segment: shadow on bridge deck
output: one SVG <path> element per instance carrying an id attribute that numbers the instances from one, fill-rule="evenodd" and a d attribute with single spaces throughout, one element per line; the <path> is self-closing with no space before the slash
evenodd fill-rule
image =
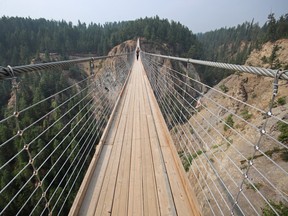
<path id="1" fill-rule="evenodd" d="M 125 89 L 115 111 L 106 137 L 104 141 L 98 145 L 95 157 L 92 161 L 78 194 L 70 211 L 70 215 L 181 215 L 200 215 L 199 210 L 192 190 L 187 179 L 168 131 L 147 78 L 141 60 L 135 61 Z"/>

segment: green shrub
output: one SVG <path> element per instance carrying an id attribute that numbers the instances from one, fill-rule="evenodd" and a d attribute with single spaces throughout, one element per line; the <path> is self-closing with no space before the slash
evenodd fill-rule
<path id="1" fill-rule="evenodd" d="M 269 201 L 270 204 L 278 214 L 279 215 L 288 215 L 288 207 L 284 205 L 281 201 L 277 204 L 272 201 Z M 263 208 L 262 209 L 263 216 L 272 216 L 277 215 L 267 203 L 266 206 Z"/>
<path id="2" fill-rule="evenodd" d="M 233 128 L 234 124 L 233 115 L 231 114 L 226 118 L 225 123 L 227 124 L 224 124 L 224 131 L 226 131 L 231 128 Z"/>
<path id="3" fill-rule="evenodd" d="M 178 128 L 176 127 L 174 127 L 174 133 L 178 133 Z"/>
<path id="4" fill-rule="evenodd" d="M 277 126 L 278 130 L 281 132 L 279 136 L 278 137 L 278 141 L 282 142 L 283 143 L 288 143 L 288 124 L 284 123 L 285 122 L 278 121 Z"/>
<path id="5" fill-rule="evenodd" d="M 204 152 L 201 150 L 199 150 L 195 153 L 198 154 L 194 157 L 196 158 L 197 156 L 202 154 Z"/>
<path id="6" fill-rule="evenodd" d="M 229 89 L 228 88 L 228 87 L 223 84 L 218 87 L 220 88 L 222 92 L 227 93 Z"/>
<path id="7" fill-rule="evenodd" d="M 190 153 L 187 157 L 185 155 L 183 158 L 182 163 L 185 170 L 187 173 L 189 170 L 189 168 L 192 163 L 193 157 Z"/>
<path id="8" fill-rule="evenodd" d="M 184 168 L 187 173 L 189 169 L 189 168 L 192 163 L 193 159 L 195 159 L 199 156 L 197 155 L 201 155 L 203 152 L 202 150 L 198 150 L 196 153 L 192 154 L 188 154 L 188 156 L 185 156 L 184 153 L 181 155 L 182 159 L 182 163 Z M 178 154 L 180 155 L 179 152 Z"/>
<path id="9" fill-rule="evenodd" d="M 288 162 L 288 151 L 287 150 L 283 152 L 282 152 L 280 156 L 283 161 Z"/>
<path id="10" fill-rule="evenodd" d="M 244 111 L 243 109 L 241 113 L 240 113 L 244 120 L 246 120 L 250 119 L 253 115 L 249 113 L 248 109 L 244 109 Z"/>
<path id="11" fill-rule="evenodd" d="M 277 103 L 280 105 L 285 105 L 286 103 L 286 97 L 284 96 L 279 98 L 278 97 Z"/>
<path id="12" fill-rule="evenodd" d="M 264 56 L 261 58 L 262 62 L 263 63 L 265 64 L 268 63 L 268 60 L 266 56 Z"/>
<path id="13" fill-rule="evenodd" d="M 261 190 L 260 189 L 263 185 L 264 184 L 258 183 L 253 183 L 253 185 L 250 183 L 245 183 L 247 189 L 251 189 L 255 191 L 259 190 L 257 191 Z"/>

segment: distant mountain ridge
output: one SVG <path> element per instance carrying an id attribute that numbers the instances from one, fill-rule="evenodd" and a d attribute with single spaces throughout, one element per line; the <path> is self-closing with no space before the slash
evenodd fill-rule
<path id="1" fill-rule="evenodd" d="M 46 52 L 47 55 L 52 52 L 61 54 L 64 58 L 75 53 L 93 53 L 96 55 L 106 55 L 115 46 L 129 39 L 135 39 L 139 37 L 144 37 L 148 40 L 169 44 L 173 49 L 173 53 L 180 55 L 184 55 L 188 53 L 196 47 L 199 46 L 195 35 L 186 27 L 179 23 L 165 19 L 160 19 L 158 16 L 151 18 L 138 19 L 134 21 L 128 21 L 100 24 L 91 23 L 87 25 L 79 21 L 77 26 L 73 26 L 71 22 L 59 21 L 50 21 L 43 19 L 38 19 L 11 17 L 11 18 L 3 16 L 0 20 L 0 51 L 0 65 L 4 66 L 8 65 L 19 65 L 29 63 L 32 58 L 37 58 L 40 52 Z M 193 52 L 195 56 L 197 52 Z"/>

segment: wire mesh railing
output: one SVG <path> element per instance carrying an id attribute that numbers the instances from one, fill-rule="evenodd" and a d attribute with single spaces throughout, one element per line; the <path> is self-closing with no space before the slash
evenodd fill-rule
<path id="1" fill-rule="evenodd" d="M 73 201 L 94 153 L 96 145 L 101 137 L 118 96 L 128 75 L 133 59 L 132 54 L 125 54 L 114 56 L 82 59 L 51 63 L 24 66 L 1 68 L 2 85 L 0 132 L 0 215 L 39 215 L 68 214 Z M 80 68 L 89 68 L 86 71 Z"/>
<path id="2" fill-rule="evenodd" d="M 288 128 L 287 103 L 288 95 L 286 78 L 288 73 L 258 68 L 256 75 L 260 72 L 267 76 L 274 76 L 275 79 L 246 74 L 233 75 L 234 81 L 225 80 L 214 88 L 206 85 L 194 78 L 189 71 L 183 69 L 183 65 L 178 67 L 182 70 L 174 70 L 171 65 L 184 61 L 187 66 L 192 63 L 198 64 L 198 60 L 185 59 L 142 52 L 141 56 L 148 78 L 177 149 L 185 170 L 193 186 L 204 215 L 280 215 L 287 211 L 288 201 Z M 243 89 L 248 80 L 256 86 L 260 79 L 264 89 L 269 86 L 272 91 L 266 92 L 252 89 L 249 93 Z M 243 70 L 253 74 L 255 68 L 251 67 L 241 66 Z M 227 69 L 227 65 L 232 69 L 239 69 L 240 65 L 236 67 L 227 64 L 222 65 L 218 66 Z M 201 65 L 215 66 L 214 64 L 200 61 Z M 207 93 L 202 92 L 206 89 Z"/>

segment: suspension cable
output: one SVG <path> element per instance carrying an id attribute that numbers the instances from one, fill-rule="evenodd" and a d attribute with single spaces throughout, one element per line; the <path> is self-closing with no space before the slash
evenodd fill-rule
<path id="1" fill-rule="evenodd" d="M 228 206 L 220 191 L 218 189 L 218 193 L 219 193 L 221 198 L 223 199 L 227 206 L 228 208 Z M 174 118 L 179 125 L 181 125 L 181 123 L 177 120 L 178 118 L 174 116 L 174 114 L 175 113 L 171 112 L 174 117 Z M 167 110 L 172 109 L 168 107 L 170 106 L 167 106 L 161 102 L 160 102 L 164 107 Z M 201 158 L 201 162 L 203 166 L 207 172 L 208 174 L 208 170 L 207 170 L 205 165 L 203 163 Z M 158 93 L 163 90 L 164 87 L 162 85 L 161 91 L 158 87 L 157 92 Z M 214 199 L 216 204 L 218 204 L 216 200 L 216 199 L 211 191 L 210 192 L 212 195 Z M 220 211 L 222 212 L 222 216 L 223 215 L 225 214 L 223 213 L 220 206 L 218 206 Z M 186 155 L 186 159 L 190 164 L 190 161 L 188 157 Z M 183 129 L 183 134 L 189 139 L 186 135 L 185 131 Z M 190 154 L 191 156 L 192 154 L 189 149 L 190 148 L 187 148 Z M 194 149 L 195 153 L 196 151 L 193 146 L 191 147 Z M 212 181 L 214 185 L 214 182 L 211 178 L 211 183 Z M 182 150 L 185 152 L 183 147 L 182 146 Z M 206 181 L 203 176 L 203 180 L 206 182 Z M 206 186 L 209 187 L 207 183 L 206 184 Z M 203 149 L 203 152 L 205 155 L 204 151 Z M 222 183 L 225 185 L 223 181 Z M 218 188 L 216 187 L 215 187 L 216 189 Z M 199 147 L 201 148 L 200 145 Z M 181 143 L 180 141 L 179 143 Z"/>
<path id="2" fill-rule="evenodd" d="M 20 66 L 10 67 L 12 66 L 2 67 L 0 69 L 0 81 L 1 79 L 10 78 L 11 76 L 11 70 L 13 70 L 13 76 L 16 77 L 24 73 L 36 71 L 42 71 L 40 70 L 59 68 L 63 68 L 80 63 L 88 62 L 96 60 L 103 60 L 109 58 L 119 57 L 123 56 L 127 56 L 132 53 L 122 53 L 124 54 L 120 54 L 109 56 L 104 56 L 88 58 L 79 58 L 81 59 L 62 61 L 45 63 L 35 64 Z"/>
<path id="3" fill-rule="evenodd" d="M 231 176 L 227 170 L 228 169 L 224 168 L 226 172 L 237 187 L 237 185 L 235 181 Z M 176 119 L 177 123 L 177 125 L 182 125 L 184 124 L 183 120 L 182 123 L 177 120 L 177 117 L 174 116 L 173 112 L 171 112 L 175 119 Z M 225 184 L 221 179 L 222 184 L 223 184 L 227 191 L 230 195 L 231 198 L 232 196 L 230 192 L 225 185 Z M 183 133 L 189 142 L 190 143 L 191 143 L 189 138 L 186 134 L 186 133 L 182 128 Z M 196 140 L 193 136 L 191 136 L 194 141 L 198 146 L 201 150 L 202 149 Z M 195 133 L 201 138 L 202 142 L 204 142 L 207 146 L 207 143 L 203 140 L 196 130 L 195 129 Z M 254 208 L 251 203 L 247 198 L 245 195 L 245 197 L 246 199 L 253 209 L 257 212 Z M 192 161 L 190 162 L 186 155 L 186 160 L 192 165 Z M 212 168 L 216 175 L 218 175 L 217 171 L 212 167 Z M 192 147 L 194 152 L 196 152 L 196 149 L 195 149 L 192 144 L 191 147 Z M 236 168 L 239 169 L 234 162 L 235 161 L 232 161 Z M 189 149 L 190 148 L 187 148 L 189 152 L 190 155 L 192 155 L 192 154 Z M 181 109 L 176 105 L 178 104 L 174 104 L 178 109 L 179 110 Z M 176 136 L 179 142 L 180 144 L 181 142 L 177 136 Z M 201 162 L 203 166 L 204 167 L 205 167 L 202 161 L 202 159 L 201 158 Z M 212 153 L 217 160 L 218 161 L 217 157 Z M 194 127 L 189 124 L 193 129 Z M 185 152 L 183 148 L 182 146 L 182 150 Z M 164 105 L 164 107 L 167 107 L 165 104 Z M 205 152 L 203 150 L 204 154 L 205 156 Z M 231 160 L 229 156 L 227 157 Z M 199 167 L 197 165 L 198 169 L 199 171 Z M 160 91 L 158 88 L 158 92 Z M 188 121 L 187 118 L 186 121 Z M 210 136 L 209 133 L 208 136 Z M 170 108 L 165 108 L 168 109 Z M 200 125 L 199 122 L 198 124 Z M 212 165 L 211 163 L 210 166 Z M 205 170 L 208 172 L 206 169 Z M 219 190 L 218 192 L 220 193 Z M 186 127 L 187 129 L 187 126 Z M 212 182 L 212 179 L 211 180 Z"/>
<path id="4" fill-rule="evenodd" d="M 38 198 L 36 205 L 33 205 L 30 214 L 34 214 L 36 210 L 40 210 L 39 206 L 44 207 L 42 214 L 48 211 L 50 216 L 56 207 L 62 211 L 66 204 L 67 197 L 60 199 L 64 194 L 71 194 L 75 187 L 76 182 L 81 176 L 86 163 L 91 156 L 91 152 L 95 147 L 107 123 L 107 119 L 110 115 L 117 97 L 122 88 L 131 67 L 131 62 L 127 62 L 128 58 L 123 58 L 129 54 L 122 54 L 118 55 L 95 59 L 101 59 L 119 57 L 115 64 L 106 64 L 103 66 L 105 73 L 100 73 L 94 74 L 92 66 L 94 59 L 88 58 L 84 59 L 44 64 L 12 67 L 0 68 L 0 79 L 4 79 L 7 73 L 12 78 L 13 90 L 16 96 L 16 101 L 14 105 L 14 113 L 0 121 L 0 125 L 11 119 L 15 118 L 15 123 L 17 127 L 17 133 L 8 138 L 0 145 L 0 149 L 18 137 L 24 147 L 20 149 L 2 164 L 0 164 L 0 170 L 2 170 L 15 161 L 26 151 L 28 155 L 29 162 L 22 164 L 19 172 L 0 188 L 0 194 L 13 185 L 15 181 L 25 174 L 26 176 L 20 186 L 15 193 L 11 194 L 0 214 L 4 214 L 11 205 L 28 188 L 30 184 L 36 181 L 35 188 L 31 192 L 28 199 L 24 200 L 16 211 L 16 215 L 21 215 L 33 197 Z M 16 82 L 16 77 L 22 73 L 38 70 L 43 70 L 58 67 L 66 67 L 78 63 L 86 62 L 90 61 L 90 75 L 79 81 L 55 93 L 20 110 L 18 107 L 18 92 L 19 82 Z M 77 88 L 76 93 L 64 99 L 51 110 L 27 125 L 20 127 L 21 119 L 18 119 L 20 115 L 56 97 L 60 98 L 64 94 L 69 93 L 73 88 Z M 38 134 L 33 137 L 26 136 L 26 131 L 30 130 L 38 126 L 39 123 L 58 110 L 62 112 L 60 116 L 57 115 L 54 121 L 50 123 Z M 38 151 L 35 142 L 41 139 L 42 136 L 52 130 L 60 120 L 66 122 L 60 129 L 56 129 L 55 135 Z M 45 152 L 51 147 L 51 143 L 59 137 L 60 133 L 64 133 L 63 138 L 48 155 L 43 158 Z M 104 77 L 109 81 L 114 92 L 110 94 L 103 81 Z M 51 167 L 43 172 L 48 161 L 56 155 L 56 160 Z M 62 191 L 59 197 L 55 200 L 55 193 L 58 191 L 60 186 Z M 52 177 L 53 179 L 47 187 L 43 183 Z M 73 105 L 66 110 L 67 104 L 73 100 Z M 69 179 L 68 180 L 62 190 L 62 185 L 65 179 Z M 27 175 L 25 171 L 29 169 L 32 173 Z M 67 186 L 72 184 L 71 188 L 67 192 Z M 54 184 L 56 189 L 49 194 L 49 190 L 54 189 Z M 58 184 L 57 179 L 61 178 L 61 183 Z M 71 126 L 70 131 L 64 132 Z M 69 121 L 65 116 L 69 116 Z M 25 83 L 22 82 L 23 88 Z M 75 179 L 75 172 L 77 175 Z M 69 166 L 68 170 L 65 169 Z M 64 175 L 61 174 L 65 171 Z"/>
<path id="5" fill-rule="evenodd" d="M 174 126 L 178 125 L 177 127 L 181 125 L 181 133 L 186 137 L 187 141 L 182 138 L 182 142 L 178 136 L 175 136 L 182 149 L 184 156 L 190 165 L 192 161 L 188 159 L 185 149 L 192 155 L 189 147 L 183 148 L 181 143 L 184 142 L 184 146 L 186 142 L 191 143 L 184 129 L 184 127 L 189 130 L 187 127 L 189 125 L 201 140 L 203 142 L 207 144 L 202 138 L 198 132 L 190 123 L 189 119 L 191 117 L 194 119 L 198 126 L 208 137 L 213 143 L 213 138 L 193 115 L 183 104 L 184 101 L 191 109 L 198 113 L 197 109 L 184 97 L 187 96 L 196 102 L 198 100 L 187 91 L 187 87 L 194 90 L 194 91 L 203 96 L 219 107 L 223 106 L 209 97 L 207 97 L 194 87 L 189 85 L 181 79 L 168 71 L 172 71 L 181 76 L 185 76 L 185 75 L 164 65 L 161 64 L 157 61 L 150 59 L 148 61 L 148 55 L 147 57 L 143 51 L 143 62 L 151 85 L 158 101 L 162 106 L 167 124 L 171 121 Z M 283 199 L 287 201 L 287 196 L 285 192 L 278 189 L 257 167 L 253 166 L 253 167 L 261 177 L 267 181 L 272 188 L 277 191 Z M 266 112 L 239 100 L 216 89 L 209 87 L 210 89 L 248 106 L 266 115 Z M 288 172 L 278 164 L 262 150 L 258 149 L 259 152 L 268 160 L 277 167 L 285 174 Z M 260 196 L 271 209 L 272 207 L 270 203 L 249 178 L 246 179 L 253 188 Z M 218 131 L 201 113 L 199 113 L 207 124 L 214 130 L 234 148 L 231 142 Z M 258 127 L 252 124 L 242 117 L 235 114 L 226 108 L 226 111 L 234 115 L 242 121 L 253 128 L 258 131 Z M 164 79 L 157 77 L 156 76 L 160 67 L 166 68 L 168 70 L 162 70 L 162 73 L 166 73 L 165 77 L 168 81 L 164 83 Z M 229 155 L 224 151 L 222 146 L 219 148 L 232 163 L 238 171 L 242 174 L 242 172 Z M 285 149 L 288 149 L 285 145 L 269 134 L 265 133 L 266 136 Z M 238 196 L 232 207 L 231 205 L 232 212 L 239 209 L 243 215 L 244 213 L 237 202 Z M 249 145 L 254 147 L 254 144 L 252 143 L 230 126 L 224 123 L 224 124 L 238 135 L 248 141 Z M 241 193 L 257 215 L 259 214 L 247 196 L 243 192 Z M 268 112 L 269 116 L 287 124 L 285 120 L 273 115 L 272 112 Z M 232 182 L 238 186 L 227 169 L 223 167 L 225 172 Z M 217 119 L 221 119 L 211 111 L 208 107 L 204 106 L 205 110 L 212 114 Z M 206 85 L 196 80 L 189 77 L 185 77 L 185 79 L 194 80 L 192 81 L 202 85 Z M 245 157 L 236 147 L 237 152 L 244 157 L 246 162 L 249 163 L 250 159 Z M 191 137 L 201 150 L 202 148 L 191 133 Z M 171 90 L 176 88 L 182 91 L 183 95 L 176 91 L 172 92 Z M 209 164 L 209 159 L 205 152 L 204 154 Z M 219 161 L 215 154 L 212 152 L 213 157 Z M 169 94 L 164 97 L 163 91 Z M 191 169 L 197 180 L 198 180 L 193 169 Z M 178 109 L 173 112 L 172 107 Z M 214 169 L 215 174 L 219 175 L 217 171 Z M 183 103 L 178 99 L 182 97 Z M 192 144 L 191 146 L 196 153 L 196 151 Z M 195 160 L 197 169 L 200 170 L 196 162 Z M 287 72 L 281 72 L 282 76 Z M 157 55 L 153 55 L 158 57 L 164 57 Z M 172 119 L 167 119 L 170 115 Z M 188 113 L 190 117 L 188 119 L 187 115 Z M 240 188 L 241 191 L 242 188 L 243 182 Z M 215 212 L 210 208 L 213 214 Z M 175 116 L 176 112 L 179 117 Z M 187 114 L 183 114 L 184 110 Z M 227 187 L 226 190 L 230 193 Z M 184 88 L 180 85 L 186 86 Z M 171 105 L 168 104 L 170 100 Z M 202 188 L 201 184 L 198 185 Z M 181 109 L 179 106 L 181 103 Z M 254 154 L 252 158 L 254 158 Z"/>
<path id="6" fill-rule="evenodd" d="M 162 58 L 180 61 L 191 63 L 199 65 L 203 65 L 207 66 L 214 67 L 231 70 L 235 71 L 251 73 L 253 74 L 266 76 L 273 77 L 277 74 L 277 70 L 268 69 L 257 67 L 248 66 L 232 64 L 216 62 L 199 60 L 192 59 L 188 58 L 184 58 L 169 56 L 162 55 L 149 53 L 142 51 L 141 53 L 156 57 L 160 57 Z M 285 71 L 281 77 L 283 79 L 288 80 L 288 71 Z"/>
<path id="7" fill-rule="evenodd" d="M 232 114 L 239 119 L 252 127 L 256 130 L 258 131 L 258 128 L 254 125 L 247 121 L 242 117 L 237 115 L 218 103 L 216 102 L 214 103 L 216 103 L 228 112 Z M 234 132 L 242 138 L 249 145 L 254 147 L 254 145 L 251 141 L 247 139 L 241 134 L 240 133 L 225 122 L 224 123 L 225 125 Z M 288 175 L 288 172 L 285 170 L 263 152 L 259 149 L 259 153 L 260 152 L 269 160 L 276 166 Z M 278 144 L 282 146 L 284 148 L 288 149 L 288 147 L 284 145 L 284 144 L 277 140 L 269 134 L 266 134 L 266 136 L 270 138 Z M 224 138 L 225 137 L 215 128 L 214 128 L 210 122 L 202 116 L 201 112 L 200 114 L 210 126 L 217 131 L 217 133 Z M 219 119 L 216 114 L 211 111 L 206 107 L 203 108 L 213 115 L 218 119 Z M 184 98 L 183 100 L 187 103 L 189 107 L 190 107 L 196 111 L 196 108 L 194 107 Z M 183 88 L 176 83 L 173 84 L 183 91 Z M 196 101 L 196 99 L 188 93 L 185 93 L 189 96 L 194 100 Z M 180 80 L 172 75 L 170 75 L 174 78 L 178 80 L 177 81 L 181 82 Z M 189 110 L 186 109 L 186 107 L 183 108 L 189 113 Z M 245 159 L 245 160 L 249 161 L 238 151 Z M 209 98 L 208 97 L 209 100 L 214 102 L 215 101 Z M 191 113 L 190 114 L 194 120 L 195 119 Z M 168 80 L 169 78 L 172 82 L 174 81 L 170 79 L 168 75 Z M 196 90 L 194 91 L 200 92 L 194 88 L 192 88 Z M 228 138 L 225 138 L 227 141 L 228 142 L 231 144 L 227 139 Z M 176 91 L 176 94 L 180 94 Z M 175 99 L 177 100 L 181 103 L 177 98 Z M 172 86 L 171 86 L 172 88 L 174 87 Z M 273 111 L 269 112 L 272 113 L 272 112 Z M 271 117 L 273 117 L 272 114 Z"/>
<path id="8" fill-rule="evenodd" d="M 232 143 L 225 137 L 213 126 L 211 124 L 201 113 L 199 113 L 202 118 L 213 128 L 216 132 L 232 146 L 247 162 L 249 162 L 249 161 L 235 146 L 231 145 Z M 271 181 L 267 179 L 267 177 L 255 167 L 254 168 L 270 185 L 272 187 L 281 194 L 282 198 L 287 201 L 288 201 L 288 197 L 286 197 L 282 194 L 285 193 L 280 191 L 279 190 Z M 257 150 L 276 166 L 280 169 L 285 173 L 287 173 L 282 167 L 265 154 L 265 152 L 261 151 L 261 149 Z M 206 131 L 204 129 L 199 122 L 195 119 L 193 115 L 191 113 L 192 118 L 196 121 L 199 127 L 210 137 L 211 141 L 213 141 L 213 139 L 210 134 Z M 229 159 L 241 173 L 242 173 L 240 169 L 238 167 L 233 160 L 231 160 L 230 156 L 226 154 L 226 152 L 222 150 L 222 149 L 221 145 L 220 148 L 222 151 Z M 172 94 L 175 99 L 172 99 L 172 101 L 175 100 L 181 103 L 178 98 L 174 97 L 176 96 Z M 243 138 L 244 138 L 243 136 L 236 131 L 239 136 Z M 184 116 L 185 119 L 188 123 L 191 126 L 187 118 L 185 117 Z M 226 124 L 230 129 L 234 130 L 233 128 Z M 192 106 L 186 101 L 193 109 L 196 109 Z M 206 109 L 210 112 L 208 108 L 205 107 L 205 110 Z M 245 140 L 249 142 L 251 142 L 250 141 L 245 138 Z M 178 107 L 178 105 L 174 103 L 175 106 Z M 252 143 L 251 144 L 254 148 L 254 144 Z M 278 140 L 277 139 L 277 143 L 280 143 Z M 212 114 L 214 115 L 215 114 L 211 112 L 211 114 Z M 168 87 L 168 91 L 170 91 L 169 89 Z M 189 112 L 188 110 L 185 111 Z M 283 146 L 284 144 L 281 143 Z M 178 85 L 176 84 L 175 84 L 176 86 Z M 184 109 L 186 109 L 185 106 Z M 183 121 L 182 125 L 184 123 Z M 267 136 L 269 135 L 267 134 L 266 134 Z"/>

